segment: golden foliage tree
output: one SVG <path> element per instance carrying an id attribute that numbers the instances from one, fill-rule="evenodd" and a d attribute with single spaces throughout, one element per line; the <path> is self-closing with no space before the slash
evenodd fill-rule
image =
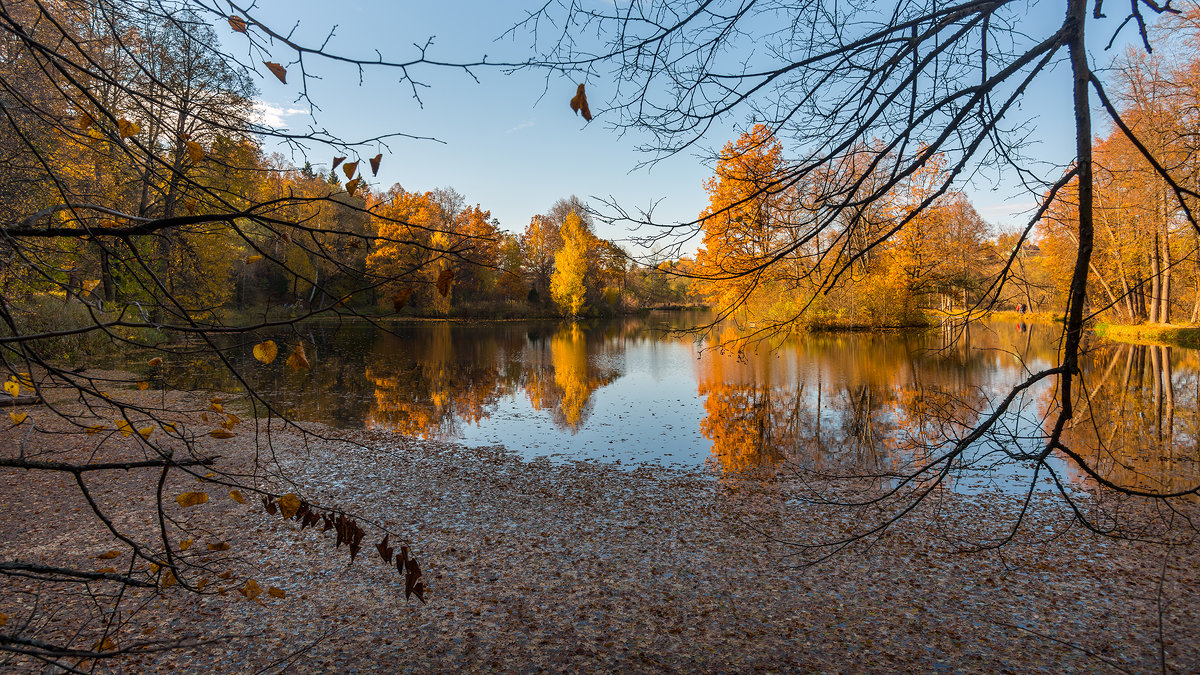
<path id="1" fill-rule="evenodd" d="M 564 314 L 568 316 L 578 316 L 584 307 L 586 290 L 584 279 L 588 266 L 589 238 L 582 220 L 578 214 L 571 212 L 564 221 L 561 230 L 562 246 L 555 254 L 554 272 L 551 278 L 551 293 L 554 300 Z"/>

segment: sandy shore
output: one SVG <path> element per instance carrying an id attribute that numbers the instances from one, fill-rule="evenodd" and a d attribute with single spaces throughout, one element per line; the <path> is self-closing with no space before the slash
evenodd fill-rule
<path id="1" fill-rule="evenodd" d="M 274 467 L 247 481 L 276 493 L 287 491 L 360 515 L 368 533 L 355 563 L 331 535 L 268 515 L 256 499 L 238 505 L 224 488 L 182 476 L 167 482 L 167 500 L 186 490 L 205 490 L 211 501 L 185 510 L 168 501 L 171 539 L 193 538 L 191 583 L 208 575 L 206 594 L 133 590 L 124 600 L 117 646 L 153 639 L 198 638 L 217 642 L 175 652 L 129 656 L 111 671 L 275 672 L 618 671 L 1037 672 L 1151 671 L 1159 669 L 1160 571 L 1165 654 L 1169 670 L 1200 670 L 1200 586 L 1195 545 L 1162 549 L 1097 537 L 1077 528 L 1060 531 L 1059 510 L 1040 507 L 1021 538 L 996 552 L 964 555 L 947 552 L 944 537 L 984 528 L 1008 514 L 1012 504 L 998 496 L 939 498 L 868 550 L 847 551 L 816 567 L 797 568 L 783 540 L 837 536 L 851 523 L 800 503 L 787 481 L 723 478 L 709 471 L 521 461 L 501 448 L 469 448 L 362 431 L 349 442 L 304 440 L 292 432 L 275 433 L 269 446 L 245 424 L 234 439 L 205 441 L 228 468 Z M 129 564 L 128 554 L 108 562 L 95 557 L 121 545 L 84 509 L 69 477 L 9 472 L 0 473 L 0 500 L 4 508 L 0 558 L 92 566 Z M 152 532 L 155 471 L 96 474 L 90 481 L 121 527 Z M 380 561 L 373 545 L 380 535 L 367 521 L 381 523 L 414 546 L 426 575 L 428 605 L 405 597 L 396 570 Z M 49 635 L 79 607 L 52 610 L 17 581 L 0 581 L 0 608 L 12 626 L 32 615 Z M 286 594 L 250 602 L 235 591 L 248 578 Z M 4 430 L 0 443 L 13 447 L 25 429 Z M 41 666 L 9 660 L 0 669 L 33 670 Z M 121 455 L 119 437 L 99 454 Z M 212 542 L 227 542 L 229 551 L 207 552 Z"/>

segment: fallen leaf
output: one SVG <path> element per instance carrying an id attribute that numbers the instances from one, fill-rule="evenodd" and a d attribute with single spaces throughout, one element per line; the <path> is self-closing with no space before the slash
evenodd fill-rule
<path id="1" fill-rule="evenodd" d="M 110 637 L 104 637 L 102 640 L 94 644 L 93 649 L 95 651 L 101 652 L 108 651 L 113 651 L 117 650 L 117 645 Z"/>
<path id="2" fill-rule="evenodd" d="M 180 506 L 185 508 L 205 503 L 208 501 L 208 497 L 207 493 L 201 492 L 186 492 L 176 497 L 176 501 Z"/>
<path id="3" fill-rule="evenodd" d="M 238 490 L 235 489 L 230 491 L 230 498 L 234 501 L 240 504 L 244 504 L 246 503 L 244 498 Z"/>
<path id="4" fill-rule="evenodd" d="M 285 598 L 286 594 L 284 590 L 272 586 L 268 588 L 268 594 L 273 597 L 280 598 Z"/>
<path id="5" fill-rule="evenodd" d="M 150 426 L 138 430 L 139 435 L 144 439 L 148 439 L 154 430 L 154 426 Z"/>
<path id="6" fill-rule="evenodd" d="M 187 551 L 192 545 L 194 541 L 193 539 L 187 539 L 179 542 L 179 549 L 182 551 Z"/>
<path id="7" fill-rule="evenodd" d="M 102 574 L 106 573 L 111 574 L 116 574 L 117 570 L 113 567 L 105 567 L 97 570 L 97 572 Z"/>
<path id="8" fill-rule="evenodd" d="M 235 437 L 237 435 L 235 433 L 223 428 L 215 429 L 209 432 L 209 435 L 214 438 L 221 439 L 227 439 Z"/>
<path id="9" fill-rule="evenodd" d="M 20 386 L 18 382 L 11 380 L 5 382 L 4 387 L 5 391 L 13 396 L 14 398 L 18 396 L 20 391 Z"/>
<path id="10" fill-rule="evenodd" d="M 210 543 L 206 545 L 207 549 L 210 551 L 226 551 L 230 549 L 231 545 L 227 542 L 219 542 L 217 543 Z M 227 577 L 221 577 L 224 578 L 229 578 Z"/>
<path id="11" fill-rule="evenodd" d="M 149 386 L 149 382 L 145 381 L 139 381 L 137 384 L 137 388 L 142 391 L 148 390 Z"/>
<path id="12" fill-rule="evenodd" d="M 259 586 L 255 580 L 249 579 L 239 590 L 239 592 L 248 599 L 255 600 L 262 592 Z"/>
<path id="13" fill-rule="evenodd" d="M 211 410 L 221 413 L 224 412 L 222 404 L 218 402 L 214 402 L 209 405 Z"/>
<path id="14" fill-rule="evenodd" d="M 121 555 L 119 551 L 115 550 L 111 550 L 104 553 L 97 555 L 95 559 L 103 560 L 107 560 L 116 558 Z"/>
<path id="15" fill-rule="evenodd" d="M 20 413 L 10 412 L 10 417 L 14 425 L 19 425 L 23 423 L 28 417 L 27 413 Z"/>
<path id="16" fill-rule="evenodd" d="M 233 576 L 231 571 L 226 571 L 218 574 L 218 578 L 222 580 L 228 580 Z"/>
<path id="17" fill-rule="evenodd" d="M 164 589 L 173 586 L 177 582 L 177 578 L 172 570 L 167 570 L 164 574 L 162 578 L 162 584 L 161 584 Z"/>
<path id="18" fill-rule="evenodd" d="M 87 430 L 87 434 L 93 435 L 99 432 L 108 428 L 106 424 L 96 424 L 88 427 Z"/>
<path id="19" fill-rule="evenodd" d="M 119 419 L 114 421 L 118 431 L 119 430 L 122 435 L 127 437 L 132 435 L 133 431 L 133 427 L 128 422 L 124 420 Z"/>

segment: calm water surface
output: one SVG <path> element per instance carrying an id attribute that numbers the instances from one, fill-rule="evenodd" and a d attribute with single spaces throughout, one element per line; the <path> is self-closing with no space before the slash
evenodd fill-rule
<path id="1" fill-rule="evenodd" d="M 303 338 L 313 367 L 309 373 L 289 374 L 282 361 L 265 367 L 249 358 L 249 345 L 233 346 L 228 353 L 255 384 L 291 416 L 347 428 L 374 428 L 474 445 L 500 444 L 530 459 L 546 457 L 554 461 L 596 460 L 738 469 L 794 464 L 810 467 L 889 469 L 917 453 L 936 451 L 938 439 L 956 435 L 991 409 L 994 402 L 1028 374 L 1055 362 L 1057 331 L 1052 325 L 979 324 L 964 332 L 947 328 L 921 333 L 826 333 L 792 337 L 781 343 L 733 352 L 715 346 L 731 332 L 702 339 L 669 331 L 702 323 L 705 315 L 666 311 L 645 317 L 580 323 L 524 322 L 473 324 L 434 322 L 388 324 L 389 333 L 365 323 L 312 323 L 293 334 L 272 336 L 285 348 Z M 1103 344 L 1089 352 L 1084 368 L 1095 414 L 1092 423 L 1075 425 L 1068 438 L 1080 447 L 1103 445 L 1101 463 L 1116 472 L 1133 471 L 1141 483 L 1170 481 L 1196 473 L 1197 353 L 1180 349 Z M 1052 381 L 1030 388 L 1004 421 L 1004 436 L 971 456 L 980 463 L 958 489 L 1005 485 L 1026 475 L 1023 463 L 995 465 L 1000 452 L 1034 447 L 1053 397 Z M 212 385 L 221 370 L 193 363 L 172 374 L 177 386 Z M 1064 462 L 1056 470 L 1076 481 Z"/>

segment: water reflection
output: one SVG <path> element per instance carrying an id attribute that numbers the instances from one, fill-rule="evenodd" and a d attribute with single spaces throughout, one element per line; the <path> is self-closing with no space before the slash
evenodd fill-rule
<path id="1" fill-rule="evenodd" d="M 301 335 L 271 335 L 284 346 L 303 338 L 309 349 L 312 371 L 300 374 L 255 363 L 245 345 L 229 345 L 228 355 L 255 386 L 292 417 L 351 428 L 364 426 L 428 438 L 460 440 L 470 444 L 502 444 L 526 456 L 715 465 L 729 471 L 789 465 L 818 472 L 880 476 L 902 472 L 938 453 L 990 411 L 993 402 L 1032 372 L 1055 363 L 1058 333 L 1055 326 L 1000 324 L 919 333 L 799 335 L 769 348 L 716 349 L 715 344 L 737 338 L 732 332 L 711 336 L 705 343 L 663 330 L 694 325 L 705 317 L 679 313 L 658 313 L 649 317 L 587 323 L 519 322 L 473 325 L 438 322 L 394 324 L 385 332 L 364 323 L 305 325 Z M 1197 405 L 1200 401 L 1196 351 L 1111 344 L 1089 351 L 1082 362 L 1091 415 L 1079 417 L 1065 439 L 1072 447 L 1085 448 L 1104 478 L 1132 485 L 1161 487 L 1191 484 L 1197 479 Z M 1017 478 L 1023 469 L 1009 461 L 1013 452 L 1036 447 L 1054 403 L 1052 381 L 1029 390 L 1003 424 L 1005 435 L 982 444 L 968 460 L 999 482 L 1008 479 L 995 465 Z M 179 388 L 239 386 L 219 365 L 174 360 L 168 383 Z"/>

